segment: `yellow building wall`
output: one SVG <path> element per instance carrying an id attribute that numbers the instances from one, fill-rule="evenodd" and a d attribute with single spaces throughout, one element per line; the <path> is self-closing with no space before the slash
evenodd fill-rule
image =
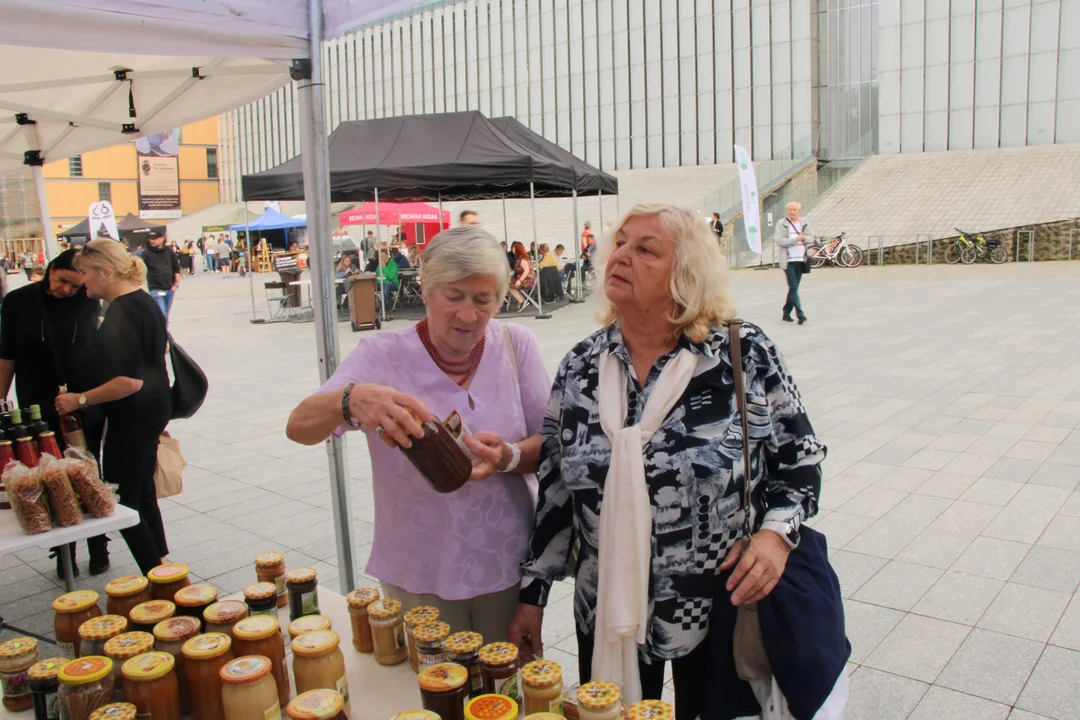
<path id="1" fill-rule="evenodd" d="M 181 140 L 182 144 L 206 145 L 215 147 L 219 144 L 218 127 L 218 119 L 215 117 L 209 119 L 197 122 L 183 127 L 182 131 Z"/>
<path id="2" fill-rule="evenodd" d="M 219 203 L 219 190 L 217 182 L 181 182 L 181 209 L 185 216 Z"/>
<path id="3" fill-rule="evenodd" d="M 189 147 L 181 146 L 179 153 L 179 172 L 181 180 L 207 180 L 207 164 L 206 159 L 207 149 L 200 147 Z"/>

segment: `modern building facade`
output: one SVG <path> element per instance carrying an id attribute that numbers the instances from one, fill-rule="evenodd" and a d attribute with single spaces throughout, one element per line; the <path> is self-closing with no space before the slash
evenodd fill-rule
<path id="1" fill-rule="evenodd" d="M 423 3 L 408 12 L 360 29 L 326 45 L 328 126 L 349 120 L 476 109 L 492 117 L 511 115 L 591 163 L 608 170 L 732 163 L 732 144 L 744 145 L 758 161 L 816 156 L 824 160 L 860 158 L 870 154 L 1080 142 L 1080 0 L 461 0 Z M 239 199 L 239 176 L 273 167 L 299 152 L 296 90 L 289 86 L 221 118 L 222 199 Z"/>

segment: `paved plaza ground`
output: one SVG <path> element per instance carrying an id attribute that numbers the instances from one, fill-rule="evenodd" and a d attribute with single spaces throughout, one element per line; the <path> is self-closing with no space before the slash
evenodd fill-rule
<path id="1" fill-rule="evenodd" d="M 846 602 L 852 681 L 848 720 L 1080 718 L 1080 353 L 1080 262 L 1001 266 L 872 268 L 814 271 L 804 282 L 803 301 L 811 322 L 801 327 L 779 322 L 784 289 L 779 271 L 740 271 L 734 275 L 741 317 L 761 325 L 785 353 L 818 433 L 829 446 L 820 514 L 811 524 L 827 534 Z M 289 565 L 311 564 L 325 586 L 338 587 L 325 451 L 291 444 L 282 433 L 289 410 L 318 384 L 313 324 L 251 325 L 246 280 L 201 276 L 185 282 L 174 310 L 172 332 L 211 376 L 211 395 L 197 418 L 172 425 L 189 463 L 182 496 L 162 502 L 173 559 L 190 564 L 193 574 L 231 593 L 254 581 L 252 555 L 271 547 L 286 550 Z M 0 562 L 0 611 L 7 620 L 39 632 L 51 632 L 50 601 L 62 591 L 45 551 L 29 551 Z M 552 372 L 567 349 L 595 328 L 591 304 L 561 308 L 551 320 L 521 320 L 535 333 Z M 361 564 L 369 553 L 374 517 L 370 472 L 363 436 L 351 434 L 347 444 L 354 532 Z M 544 632 L 549 654 L 577 679 L 570 589 L 564 582 L 547 611 Z M 121 539 L 112 542 L 113 569 L 103 577 L 79 579 L 79 586 L 101 590 L 107 579 L 136 571 Z M 339 324 L 342 355 L 365 337 Z"/>

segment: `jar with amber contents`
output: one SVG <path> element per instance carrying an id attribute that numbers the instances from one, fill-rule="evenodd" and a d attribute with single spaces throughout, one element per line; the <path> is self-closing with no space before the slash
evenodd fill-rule
<path id="1" fill-rule="evenodd" d="M 180 703 L 181 714 L 190 714 L 190 696 L 184 670 L 183 644 L 200 633 L 200 624 L 197 619 L 185 616 L 177 616 L 159 623 L 154 627 L 153 634 L 155 638 L 155 651 L 164 652 L 173 656 L 175 665 L 174 673 L 177 679 Z"/>
<path id="2" fill-rule="evenodd" d="M 577 701 L 579 720 L 619 720 L 621 713 L 621 694 L 618 686 L 610 682 L 602 681 L 593 681 L 579 687 L 577 693 Z"/>
<path id="3" fill-rule="evenodd" d="M 319 689 L 300 694 L 287 705 L 287 713 L 291 720 L 347 720 L 343 699 L 337 692 L 323 689 Z"/>
<path id="4" fill-rule="evenodd" d="M 525 716 L 524 720 L 564 720 L 564 716 L 562 714 L 551 712 L 541 712 Z"/>
<path id="5" fill-rule="evenodd" d="M 172 655 L 162 652 L 149 652 L 126 661 L 122 668 L 123 678 L 123 692 L 125 701 L 135 705 L 139 716 L 159 720 L 180 720 L 179 687 L 175 672 L 175 662 Z"/>
<path id="6" fill-rule="evenodd" d="M 125 702 L 109 703 L 99 708 L 92 713 L 89 720 L 135 720 L 137 711 L 134 705 Z"/>
<path id="7" fill-rule="evenodd" d="M 551 660 L 540 659 L 529 663 L 523 666 L 520 671 L 524 710 L 526 716 L 534 713 L 547 712 L 559 712 L 561 708 L 561 697 L 564 685 L 561 665 Z"/>
<path id="8" fill-rule="evenodd" d="M 483 684 L 479 666 L 479 650 L 483 645 L 483 638 L 481 634 L 475 632 L 468 631 L 451 634 L 444 642 L 447 653 L 447 661 L 462 665 L 469 671 L 470 681 L 470 697 L 477 697 L 483 693 Z"/>
<path id="9" fill-rule="evenodd" d="M 218 590 L 212 586 L 204 584 L 195 584 L 180 589 L 174 596 L 173 601 L 177 608 L 177 615 L 193 617 L 200 622 L 200 632 L 205 632 L 205 622 L 203 615 L 206 609 L 211 605 L 217 602 L 218 596 Z"/>
<path id="10" fill-rule="evenodd" d="M 224 633 L 232 636 L 232 628 L 238 622 L 248 616 L 248 607 L 244 602 L 237 600 L 226 600 L 215 603 L 205 609 L 204 614 L 207 633 Z"/>
<path id="11" fill-rule="evenodd" d="M 28 669 L 27 674 L 32 697 L 35 720 L 59 720 L 60 712 L 58 691 L 59 683 L 58 672 L 69 660 L 62 657 L 54 657 L 38 661 Z"/>
<path id="12" fill-rule="evenodd" d="M 360 652 L 369 653 L 373 652 L 371 629 L 368 619 L 367 607 L 372 602 L 379 599 L 380 595 L 379 590 L 372 588 L 362 588 L 350 592 L 346 597 L 351 621 L 352 633 L 352 642 L 355 649 Z"/>
<path id="13" fill-rule="evenodd" d="M 80 656 L 81 640 L 78 629 L 86 620 L 103 615 L 98 604 L 99 595 L 96 591 L 81 590 L 65 594 L 53 601 L 55 635 L 59 649 L 59 655 L 73 659 Z"/>
<path id="14" fill-rule="evenodd" d="M 404 624 L 408 647 L 410 666 L 414 672 L 419 672 L 419 663 L 415 641 L 413 637 L 413 632 L 416 627 L 433 624 L 439 621 L 439 610 L 432 606 L 420 606 L 407 611 L 404 615 Z"/>
<path id="15" fill-rule="evenodd" d="M 417 646 L 418 667 L 422 670 L 427 667 L 446 662 L 445 640 L 450 635 L 450 626 L 444 622 L 438 622 L 433 624 L 421 626 L 414 629 L 413 638 Z"/>
<path id="16" fill-rule="evenodd" d="M 468 695 L 468 671 L 462 666 L 452 663 L 439 663 L 422 668 L 418 678 L 423 708 L 437 713 L 441 720 L 464 720 L 464 708 Z"/>
<path id="17" fill-rule="evenodd" d="M 309 615 L 297 619 L 291 622 L 288 627 L 288 631 L 291 641 L 304 634 L 317 631 L 332 629 L 332 621 L 327 617 L 320 615 Z"/>
<path id="18" fill-rule="evenodd" d="M 271 673 L 274 678 L 278 692 L 280 705 L 287 705 L 290 693 L 289 675 L 284 643 L 281 633 L 279 620 L 274 616 L 260 615 L 241 620 L 233 627 L 234 641 L 234 655 L 243 656 L 257 655 L 269 658 L 271 665 Z"/>
<path id="19" fill-rule="evenodd" d="M 113 580 L 106 585 L 105 590 L 107 595 L 106 610 L 108 614 L 128 617 L 131 609 L 136 606 L 151 599 L 149 582 L 145 576 L 125 576 Z"/>
<path id="20" fill-rule="evenodd" d="M 429 710 L 415 709 L 401 712 L 395 715 L 391 720 L 441 720 L 438 714 Z"/>
<path id="21" fill-rule="evenodd" d="M 122 689 L 123 683 L 122 666 L 127 660 L 143 654 L 152 651 L 154 646 L 154 638 L 153 634 L 137 631 L 120 634 L 106 642 L 104 648 L 105 654 L 112 662 L 113 684 L 116 700 L 123 700 Z"/>
<path id="22" fill-rule="evenodd" d="M 159 623 L 172 617 L 176 614 L 176 607 L 173 602 L 165 600 L 152 600 L 132 608 L 129 615 L 132 629 L 141 632 L 152 633 L 155 626 Z"/>
<path id="23" fill-rule="evenodd" d="M 184 663 L 184 670 L 190 695 L 193 720 L 224 720 L 224 711 L 222 701 L 222 691 L 223 683 L 220 677 L 220 669 L 235 658 L 231 649 L 232 640 L 228 635 L 221 633 L 210 633 L 197 636 L 186 642 L 183 647 Z"/>
<path id="24" fill-rule="evenodd" d="M 33 701 L 28 674 L 29 668 L 38 662 L 38 642 L 35 638 L 18 637 L 0 644 L 0 685 L 3 697 L 2 704 L 9 711 L 16 712 L 28 710 L 33 707 Z"/>
<path id="25" fill-rule="evenodd" d="M 516 702 L 520 698 L 518 670 L 518 650 L 516 646 L 507 642 L 497 642 L 486 645 L 479 650 L 480 668 L 484 692 L 490 694 L 497 694 L 507 696 Z"/>
<path id="26" fill-rule="evenodd" d="M 284 577 L 286 569 L 286 562 L 284 554 L 279 552 L 266 552 L 256 555 L 254 559 L 258 581 L 271 583 L 275 585 L 276 591 L 277 607 L 283 607 L 288 604 Z"/>
<path id="27" fill-rule="evenodd" d="M 113 662 L 108 658 L 100 656 L 88 656 L 67 663 L 57 672 L 60 683 L 58 693 L 61 709 L 61 717 L 67 720 L 89 720 L 90 715 L 99 708 L 113 701 L 114 693 Z"/>
<path id="28" fill-rule="evenodd" d="M 147 577 L 151 585 L 151 595 L 153 599 L 166 600 L 172 602 L 177 591 L 192 584 L 189 575 L 189 569 L 187 565 L 177 563 L 157 566 L 147 573 Z"/>
<path id="29" fill-rule="evenodd" d="M 248 607 L 248 616 L 263 615 L 277 616 L 277 599 L 275 585 L 261 582 L 244 587 L 244 600 Z"/>
<path id="30" fill-rule="evenodd" d="M 107 641 L 128 630 L 128 621 L 124 616 L 108 614 L 96 617 L 86 621 L 78 628 L 81 641 L 81 647 L 80 656 L 97 655 L 105 655 L 104 647 Z"/>
<path id="31" fill-rule="evenodd" d="M 663 701 L 657 700 L 643 700 L 633 705 L 629 711 L 629 716 L 630 720 L 675 720 L 675 715 L 674 710 L 671 705 Z"/>
<path id="32" fill-rule="evenodd" d="M 279 696 L 274 677 L 271 673 L 271 662 L 269 658 L 255 655 L 237 658 L 223 666 L 219 674 L 223 683 L 222 700 L 226 720 L 272 720 L 281 718 Z"/>
<path id="33" fill-rule="evenodd" d="M 496 694 L 486 694 L 470 700 L 466 703 L 465 716 L 466 720 L 516 720 L 519 712 L 518 704 L 513 700 L 505 696 Z"/>
<path id="34" fill-rule="evenodd" d="M 301 567 L 289 571 L 284 574 L 290 615 L 290 621 L 306 615 L 315 615 L 319 614 L 317 570 L 309 567 Z"/>
<path id="35" fill-rule="evenodd" d="M 321 688 L 333 690 L 339 693 L 344 701 L 346 716 L 350 714 L 349 692 L 343 655 L 339 647 L 340 639 L 336 632 L 328 630 L 307 633 L 296 638 L 292 643 L 294 681 L 298 693 Z"/>
<path id="36" fill-rule="evenodd" d="M 402 607 L 400 601 L 390 598 L 373 601 L 368 606 L 368 617 L 372 632 L 373 648 L 373 657 L 380 665 L 396 665 L 407 659 L 408 651 L 405 641 L 401 611 Z"/>

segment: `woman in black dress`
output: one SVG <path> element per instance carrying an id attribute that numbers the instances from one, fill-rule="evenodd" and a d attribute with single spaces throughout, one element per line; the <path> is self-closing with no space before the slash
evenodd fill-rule
<path id="1" fill-rule="evenodd" d="M 142 289 L 147 268 L 141 259 L 128 255 L 122 244 L 107 238 L 88 242 L 77 261 L 89 297 L 111 302 L 95 339 L 94 356 L 100 384 L 84 393 L 59 395 L 56 400 L 57 413 L 62 415 L 87 406 L 99 406 L 106 419 L 106 432 L 102 450 L 103 480 L 119 485 L 120 503 L 139 512 L 140 524 L 120 531 L 143 574 L 165 561 L 168 551 L 162 519 L 157 501 L 154 479 L 159 438 L 171 417 L 171 396 L 165 362 L 167 335 L 164 318 L 152 298 Z"/>

